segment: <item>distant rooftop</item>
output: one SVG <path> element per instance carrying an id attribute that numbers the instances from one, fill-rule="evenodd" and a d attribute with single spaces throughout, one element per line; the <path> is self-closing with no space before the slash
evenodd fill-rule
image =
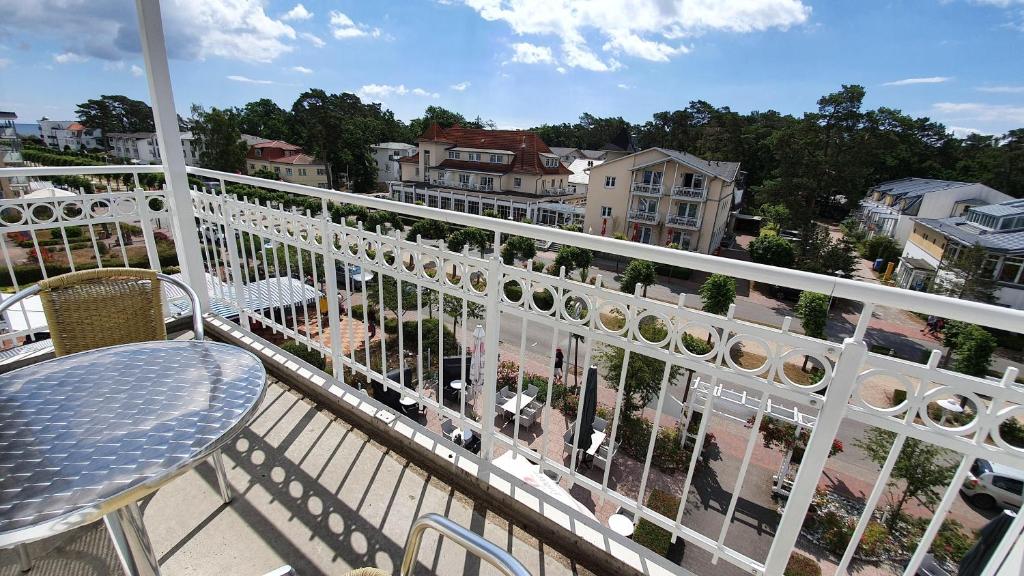
<path id="1" fill-rule="evenodd" d="M 410 144 L 399 142 L 383 142 L 372 146 L 376 148 L 402 150 L 417 149 L 417 146 Z"/>
<path id="2" fill-rule="evenodd" d="M 943 219 L 932 219 L 920 218 L 915 221 L 962 243 L 968 245 L 978 244 L 991 251 L 1012 254 L 1024 254 L 1024 230 L 1005 232 L 995 232 L 987 230 L 967 221 L 966 217 L 956 217 Z"/>
<path id="3" fill-rule="evenodd" d="M 17 115 L 15 113 L 11 112 L 4 111 L 0 111 L 0 119 L 17 119 Z"/>
<path id="4" fill-rule="evenodd" d="M 971 208 L 975 212 L 995 216 L 1024 215 L 1024 199 L 1016 199 L 996 204 L 992 204 Z"/>
<path id="5" fill-rule="evenodd" d="M 934 192 L 954 188 L 973 185 L 976 183 L 931 179 L 911 178 L 902 179 L 884 182 L 877 185 L 870 190 L 876 191 L 902 198 L 905 197 L 909 198 L 920 196 Z"/>

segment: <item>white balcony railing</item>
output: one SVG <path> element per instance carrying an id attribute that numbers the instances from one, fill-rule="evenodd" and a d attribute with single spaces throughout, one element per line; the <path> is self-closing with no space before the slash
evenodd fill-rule
<path id="1" fill-rule="evenodd" d="M 669 215 L 667 219 L 667 224 L 674 227 L 688 229 L 699 229 L 700 225 L 699 217 L 694 217 L 674 215 Z"/>
<path id="2" fill-rule="evenodd" d="M 707 191 L 706 187 L 697 188 L 680 185 L 674 185 L 671 190 L 672 197 L 693 200 L 702 201 L 706 199 Z"/>
<path id="3" fill-rule="evenodd" d="M 628 219 L 632 221 L 655 224 L 657 224 L 659 220 L 659 215 L 657 212 L 636 210 L 632 210 L 628 212 Z"/>
<path id="4" fill-rule="evenodd" d="M 663 192 L 663 186 L 660 184 L 647 184 L 636 182 L 638 183 L 633 183 L 631 189 L 634 194 L 649 196 L 661 196 Z"/>
<path id="5" fill-rule="evenodd" d="M 867 483 L 864 511 L 854 513 L 853 536 L 838 562 L 840 574 L 846 570 L 869 523 L 876 521 L 899 452 L 910 439 L 939 446 L 956 466 L 933 513 L 923 518 L 924 530 L 895 562 L 905 574 L 914 574 L 933 542 L 975 458 L 1024 469 L 1024 446 L 1013 445 L 999 433 L 1007 421 L 1024 415 L 1024 389 L 1014 384 L 1018 372 L 1010 367 L 998 381 L 940 369 L 938 350 L 923 364 L 869 352 L 865 339 L 876 306 L 888 306 L 1014 332 L 1024 327 L 1024 313 L 976 303 L 659 247 L 252 177 L 188 167 L 188 173 L 219 183 L 211 189 L 191 191 L 192 206 L 175 206 L 170 191 L 134 189 L 65 198 L 0 201 L 6 281 L 16 289 L 45 276 L 88 266 L 130 265 L 166 269 L 178 259 L 171 245 L 199 247 L 206 281 L 210 310 L 239 323 L 239 329 L 269 330 L 296 341 L 328 359 L 334 379 L 308 376 L 339 402 L 353 401 L 368 380 L 376 395 L 408 398 L 431 413 L 425 424 L 403 419 L 400 423 L 413 439 L 417 430 L 447 419 L 482 436 L 480 456 L 466 455 L 461 470 L 486 477 L 505 474 L 489 461 L 510 450 L 557 474 L 592 506 L 620 507 L 748 574 L 781 574 L 797 541 L 836 439 L 872 427 L 892 432 L 892 445 L 881 471 L 858 479 Z M 597 279 L 591 284 L 501 261 L 500 241 L 517 236 L 831 295 L 860 313 L 855 324 L 840 343 L 811 338 L 790 331 L 789 318 L 779 328 L 738 320 L 735 306 L 723 317 L 677 303 L 623 293 Z M 594 469 L 583 470 L 574 451 L 563 454 L 564 411 L 579 412 L 584 395 L 563 395 L 574 376 L 555 386 L 554 348 L 578 340 L 584 367 L 620 349 L 620 381 L 600 384 L 609 450 L 596 454 Z M 768 540 L 751 547 L 738 504 L 759 475 L 747 474 L 761 441 L 757 431 L 765 417 L 797 424 L 811 432 L 781 515 L 759 518 L 758 535 Z M 406 238 L 403 231 L 352 226 L 330 217 L 334 205 L 348 204 L 494 231 L 494 253 L 482 257 L 475 248 L 453 253 L 441 244 Z M 679 570 L 573 508 L 545 499 L 559 511 L 565 527 L 649 573 Z M 700 529 L 689 513 L 707 514 L 709 509 L 687 503 L 690 492 L 718 479 L 713 433 L 738 417 L 743 450 L 728 457 L 729 489 L 719 488 L 714 532 Z M 445 399 L 446 373 L 439 356 L 458 356 L 471 342 L 475 324 L 483 329 L 485 371 L 478 391 Z M 544 383 L 532 425 L 524 426 L 525 413 L 514 412 L 509 423 L 496 413 L 499 377 L 520 389 Z M 92 168 L 0 169 L 0 177 L 154 172 L 160 167 L 105 166 Z M 5 342 L 46 329 L 24 306 L 7 313 Z M 290 207 L 229 195 L 234 182 L 289 193 L 294 200 Z M 689 432 L 693 447 L 669 470 L 654 465 L 657 455 L 675 449 L 686 435 L 663 436 L 686 429 L 697 413 L 705 416 Z M 963 398 L 970 418 L 953 423 L 933 417 L 938 400 Z M 654 384 L 627 381 L 631 361 L 660 360 Z M 194 238 L 167 238 L 168 219 L 194 217 L 200 234 Z M 675 515 L 646 505 L 654 487 L 683 501 Z M 897 405 L 886 405 L 877 393 L 880 381 L 907 393 Z M 366 329 L 370 305 L 381 309 L 383 327 L 373 340 Z M 689 369 L 697 375 L 686 398 L 673 373 Z M 547 497 L 508 482 L 505 489 L 537 501 Z M 455 359 L 459 379 L 467 381 L 468 363 Z M 810 380 L 800 368 L 806 356 L 814 369 Z M 499 374 L 498 359 L 520 365 Z M 639 438 L 633 430 L 639 418 L 649 419 Z M 652 390 L 646 397 L 624 398 L 642 388 Z M 995 556 L 1006 555 L 1012 542 L 1003 542 Z M 640 336 L 653 323 L 659 337 Z M 639 402 L 639 413 L 626 413 L 624 407 Z"/>

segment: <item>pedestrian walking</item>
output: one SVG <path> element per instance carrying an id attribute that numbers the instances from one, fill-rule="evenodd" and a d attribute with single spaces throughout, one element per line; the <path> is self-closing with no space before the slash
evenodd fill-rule
<path id="1" fill-rule="evenodd" d="M 564 356 L 561 348 L 556 348 L 554 370 L 554 378 L 555 382 L 561 383 L 563 376 L 563 370 Z"/>

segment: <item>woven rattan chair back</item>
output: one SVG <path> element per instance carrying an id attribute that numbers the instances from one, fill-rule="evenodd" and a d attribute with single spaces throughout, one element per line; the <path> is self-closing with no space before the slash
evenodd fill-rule
<path id="1" fill-rule="evenodd" d="M 39 282 L 41 299 L 56 357 L 106 346 L 167 339 L 163 315 L 161 281 L 153 270 L 127 268 L 105 268 L 68 273 Z"/>

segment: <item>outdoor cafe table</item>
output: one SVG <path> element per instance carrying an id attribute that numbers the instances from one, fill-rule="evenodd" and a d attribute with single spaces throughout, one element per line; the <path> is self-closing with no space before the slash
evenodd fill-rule
<path id="1" fill-rule="evenodd" d="M 516 414 L 520 410 L 528 405 L 535 399 L 536 395 L 529 395 L 525 393 L 520 393 L 508 400 L 502 405 L 502 409 L 512 415 Z"/>
<path id="2" fill-rule="evenodd" d="M 249 423 L 266 390 L 266 371 L 253 354 L 228 344 L 200 341 L 159 341 L 109 347 L 56 358 L 0 375 L 0 531 L 0 550 L 35 541 L 104 519 L 128 574 L 159 575 L 158 561 L 149 542 L 137 501 L 210 456 Z"/>

